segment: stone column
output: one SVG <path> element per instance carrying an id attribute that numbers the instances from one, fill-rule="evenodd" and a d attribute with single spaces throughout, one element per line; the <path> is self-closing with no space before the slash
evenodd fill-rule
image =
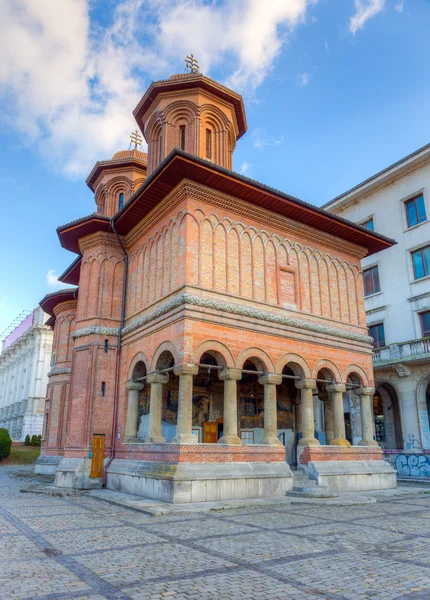
<path id="1" fill-rule="evenodd" d="M 140 392 L 143 388 L 145 384 L 133 381 L 128 381 L 126 386 L 128 391 L 128 403 L 126 425 L 125 427 L 124 438 L 137 439 L 138 419 L 138 409 Z"/>
<path id="2" fill-rule="evenodd" d="M 179 378 L 178 411 L 176 434 L 172 441 L 173 443 L 198 444 L 198 436 L 192 433 L 192 406 L 193 384 L 193 376 L 198 374 L 198 366 L 187 364 L 175 365 L 174 372 Z"/>
<path id="3" fill-rule="evenodd" d="M 302 378 L 295 383 L 296 387 L 301 390 L 301 407 L 300 405 L 302 424 L 302 437 L 297 444 L 300 446 L 319 446 L 320 442 L 314 437 L 314 422 L 313 399 L 313 391 L 316 387 L 316 382 L 312 379 L 308 379 Z"/>
<path id="4" fill-rule="evenodd" d="M 146 382 L 151 385 L 150 394 L 149 430 L 144 442 L 147 443 L 162 443 L 167 441 L 162 435 L 162 404 L 163 384 L 167 384 L 169 377 L 167 374 L 153 373 L 147 376 Z"/>
<path id="5" fill-rule="evenodd" d="M 264 386 L 264 434 L 263 438 L 259 443 L 274 446 L 282 445 L 282 443 L 277 436 L 277 396 L 276 385 L 282 384 L 282 376 L 275 374 L 266 374 L 258 378 L 258 382 Z"/>
<path id="6" fill-rule="evenodd" d="M 362 440 L 357 444 L 360 446 L 380 446 L 373 438 L 373 402 L 374 388 L 368 387 L 361 387 L 359 388 L 355 388 L 354 393 L 360 397 L 360 409 L 362 432 Z"/>
<path id="7" fill-rule="evenodd" d="M 223 435 L 218 441 L 219 444 L 230 444 L 241 445 L 242 441 L 238 435 L 238 431 L 237 388 L 237 381 L 241 379 L 242 373 L 240 369 L 224 368 L 219 375 L 219 379 L 224 381 L 224 416 Z"/>
<path id="8" fill-rule="evenodd" d="M 324 401 L 324 416 L 325 428 L 326 438 L 327 444 L 330 444 L 334 437 L 333 409 L 331 400 L 328 396 Z"/>
<path id="9" fill-rule="evenodd" d="M 326 389 L 329 394 L 331 393 L 331 401 L 333 413 L 333 429 L 334 439 L 331 440 L 330 445 L 343 446 L 351 446 L 350 442 L 346 439 L 345 422 L 344 418 L 343 399 L 343 394 L 346 390 L 346 385 L 339 383 L 333 383 L 328 385 Z"/>

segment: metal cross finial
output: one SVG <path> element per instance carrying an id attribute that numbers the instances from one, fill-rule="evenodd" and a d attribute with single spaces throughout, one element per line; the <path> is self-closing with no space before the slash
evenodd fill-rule
<path id="1" fill-rule="evenodd" d="M 189 54 L 185 59 L 186 67 L 189 73 L 195 73 L 199 72 L 199 66 L 198 61 L 194 58 L 194 54 Z"/>
<path id="2" fill-rule="evenodd" d="M 130 135 L 131 143 L 134 143 L 134 146 L 135 150 L 138 146 L 140 147 L 142 143 L 143 139 L 140 134 L 138 130 L 137 129 Z"/>

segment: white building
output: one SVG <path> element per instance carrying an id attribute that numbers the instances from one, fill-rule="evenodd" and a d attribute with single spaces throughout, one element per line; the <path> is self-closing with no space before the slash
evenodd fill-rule
<path id="1" fill-rule="evenodd" d="M 7 428 L 13 440 L 19 440 L 24 441 L 26 435 L 37 435 L 42 434 L 47 386 L 51 355 L 53 333 L 50 327 L 44 324 L 48 317 L 39 307 L 31 312 L 3 341 L 0 357 L 0 427 Z"/>
<path id="2" fill-rule="evenodd" d="M 395 239 L 398 243 L 394 247 L 362 260 L 366 296 L 365 304 L 370 335 L 375 339 L 374 365 L 375 373 L 375 397 L 374 401 L 375 435 L 382 447 L 388 450 L 400 449 L 407 452 L 402 453 L 403 474 L 430 475 L 430 453 L 420 451 L 430 448 L 429 416 L 430 408 L 430 143 L 326 204 L 323 208 Z M 417 458 L 409 459 L 412 452 L 423 456 L 419 460 L 421 466 L 415 464 Z"/>

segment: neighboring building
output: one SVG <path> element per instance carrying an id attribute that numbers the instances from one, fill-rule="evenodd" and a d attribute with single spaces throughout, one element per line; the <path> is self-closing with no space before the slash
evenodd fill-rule
<path id="1" fill-rule="evenodd" d="M 287 462 L 338 478 L 340 487 L 360 489 L 395 486 L 395 472 L 382 459 L 382 451 L 372 437 L 371 401 L 373 397 L 372 340 L 367 335 L 360 258 L 390 247 L 393 241 L 231 171 L 234 147 L 247 128 L 242 96 L 195 71 L 151 84 L 133 114 L 148 143 L 148 155 L 136 149 L 116 153 L 112 160 L 97 163 L 86 182 L 95 195 L 98 212 L 57 229 L 62 246 L 78 256 L 60 280 L 75 287 L 46 296 L 40 303 L 54 326 L 53 364 L 48 389 L 46 434 L 37 472 L 56 472 L 56 486 L 95 487 L 106 481 L 108 487 L 175 502 L 280 495 L 292 487 L 292 473 Z M 353 389 L 359 402 L 352 425 L 357 446 L 351 447 L 345 428 L 342 393 Z"/>
<path id="2" fill-rule="evenodd" d="M 19 323 L 13 329 L 2 342 L 2 351 L 0 355 L 0 427 L 7 428 L 13 440 L 24 441 L 27 434 L 31 436 L 42 434 L 46 396 L 46 389 L 50 367 L 53 333 L 50 326 L 44 324 L 48 317 L 39 306 Z"/>
<path id="3" fill-rule="evenodd" d="M 397 244 L 386 251 L 362 259 L 365 290 L 365 306 L 369 333 L 374 339 L 374 358 L 375 380 L 374 415 L 376 438 L 383 448 L 389 450 L 397 449 L 418 451 L 430 448 L 429 414 L 430 410 L 430 148 L 429 144 L 377 174 L 325 205 L 325 209 L 395 239 Z M 410 459 L 402 471 L 430 475 L 430 465 L 423 452 L 420 464 L 413 466 Z"/>

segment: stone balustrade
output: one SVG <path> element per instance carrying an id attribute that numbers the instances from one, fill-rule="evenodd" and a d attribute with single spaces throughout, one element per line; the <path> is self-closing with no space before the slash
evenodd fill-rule
<path id="1" fill-rule="evenodd" d="M 373 359 L 374 366 L 382 366 L 390 363 L 405 362 L 430 357 L 430 338 L 422 338 L 405 342 L 392 344 L 383 348 L 374 349 Z"/>

